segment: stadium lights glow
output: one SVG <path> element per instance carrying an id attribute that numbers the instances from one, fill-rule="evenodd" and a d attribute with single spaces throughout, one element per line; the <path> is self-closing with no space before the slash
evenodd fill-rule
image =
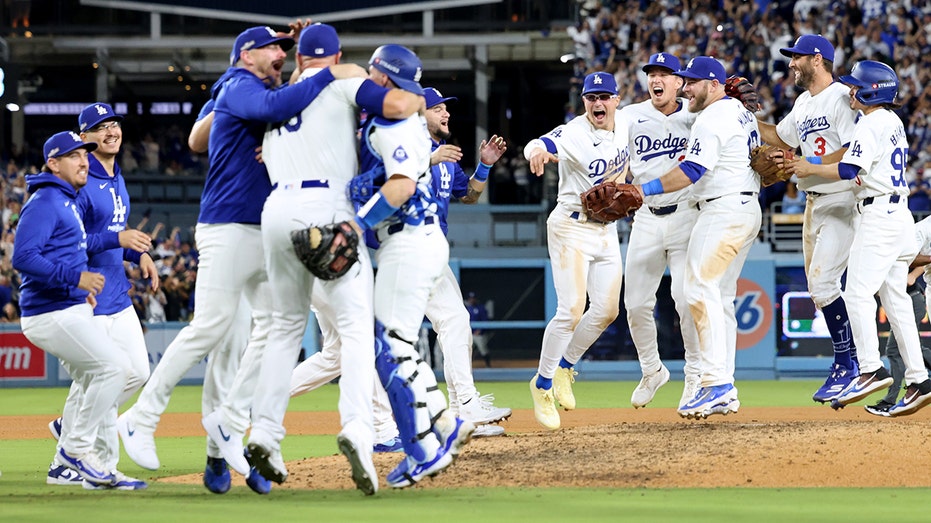
<path id="1" fill-rule="evenodd" d="M 574 59 L 575 55 L 571 53 L 567 54 L 563 54 L 560 58 L 561 63 L 568 63 Z"/>
<path id="2" fill-rule="evenodd" d="M 11 112 L 17 112 L 20 110 L 20 106 L 17 104 L 12 102 L 7 104 L 6 103 L 6 108 Z"/>

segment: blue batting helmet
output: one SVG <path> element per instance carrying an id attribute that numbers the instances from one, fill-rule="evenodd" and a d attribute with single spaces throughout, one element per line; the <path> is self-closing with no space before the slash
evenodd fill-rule
<path id="1" fill-rule="evenodd" d="M 895 102 L 898 86 L 898 78 L 893 69 L 884 63 L 868 60 L 855 63 L 850 75 L 841 76 L 840 81 L 846 84 L 860 87 L 854 97 L 861 103 L 869 106 Z"/>
<path id="2" fill-rule="evenodd" d="M 423 89 L 419 82 L 422 74 L 422 63 L 415 53 L 403 46 L 394 44 L 388 44 L 377 48 L 370 59 L 369 64 L 388 76 L 398 87 L 418 95 L 423 95 Z"/>

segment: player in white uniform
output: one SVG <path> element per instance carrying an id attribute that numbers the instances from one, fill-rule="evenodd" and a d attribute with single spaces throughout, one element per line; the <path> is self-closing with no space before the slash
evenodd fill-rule
<path id="1" fill-rule="evenodd" d="M 931 380 L 924 365 L 911 299 L 906 292 L 909 265 L 919 252 L 913 219 L 907 205 L 909 190 L 905 174 L 908 158 L 908 144 L 902 120 L 890 109 L 896 108 L 898 79 L 894 71 L 883 63 L 867 60 L 856 63 L 849 76 L 841 76 L 840 81 L 850 86 L 851 107 L 864 113 L 856 125 L 850 146 L 839 163 L 811 164 L 802 158 L 790 163 L 792 170 L 800 179 L 814 174 L 825 178 L 855 181 L 856 210 L 860 214 L 850 254 L 845 294 L 860 365 L 860 375 L 832 400 L 832 407 L 836 409 L 860 400 L 892 384 L 892 378 L 880 359 L 876 321 L 876 303 L 873 295 L 878 293 L 901 351 L 905 366 L 906 394 L 889 412 L 889 416 L 900 416 L 914 413 L 931 401 Z"/>
<path id="2" fill-rule="evenodd" d="M 846 267 L 854 232 L 855 203 L 851 183 L 846 180 L 829 180 L 815 175 L 798 180 L 799 189 L 806 191 L 806 208 L 803 229 L 803 250 L 808 288 L 815 305 L 822 311 L 832 339 L 834 359 L 829 376 L 824 383 L 812 396 L 815 401 L 828 402 L 858 376 L 858 370 L 845 301 L 841 294 L 841 278 Z M 802 155 L 817 161 L 838 162 L 852 137 L 857 114 L 850 106 L 849 88 L 834 81 L 832 73 L 834 56 L 833 46 L 821 35 L 803 35 L 797 39 L 793 47 L 780 49 L 782 54 L 791 58 L 789 66 L 794 73 L 796 85 L 807 90 L 797 97 L 792 110 L 778 125 L 758 121 L 763 142 L 788 149 L 800 148 Z"/>
<path id="3" fill-rule="evenodd" d="M 341 451 L 349 458 L 357 486 L 369 496 L 377 491 L 378 481 L 371 455 L 373 436 L 371 408 L 374 379 L 374 328 L 371 296 L 373 283 L 371 264 L 366 250 L 361 250 L 359 264 L 344 276 L 331 281 L 317 281 L 296 256 L 290 237 L 291 231 L 309 225 L 351 220 L 355 211 L 346 196 L 345 185 L 358 171 L 355 110 L 360 106 L 370 113 L 385 113 L 397 117 L 411 116 L 421 105 L 420 97 L 397 89 L 390 91 L 360 77 L 333 82 L 306 108 L 286 122 L 272 126 L 265 134 L 262 153 L 273 188 L 262 213 L 262 236 L 273 307 L 273 322 L 252 403 L 253 424 L 249 449 L 259 471 L 265 478 L 282 483 L 288 474 L 280 455 L 280 446 L 286 432 L 282 425 L 289 398 L 290 378 L 306 326 L 314 286 L 325 287 L 331 308 L 324 310 L 339 334 L 342 360 L 339 405 L 343 429 L 337 438 Z M 248 466 L 243 457 L 242 437 L 250 422 L 241 407 L 227 403 L 204 419 L 204 425 L 232 467 L 247 474 Z M 341 56 L 339 40 L 333 27 L 317 23 L 302 30 L 299 44 L 300 82 L 337 63 Z M 263 453 L 271 467 L 263 469 Z"/>
<path id="4" fill-rule="evenodd" d="M 583 92 L 585 113 L 527 144 L 523 151 L 534 174 L 542 176 L 545 163 L 558 161 L 559 181 L 557 204 L 547 219 L 547 240 L 557 300 L 557 310 L 545 329 L 538 371 L 529 383 L 537 421 L 547 429 L 556 430 L 561 425 L 555 401 L 567 410 L 575 409 L 576 404 L 571 385 L 574 380 L 574 365 L 618 315 L 623 268 L 616 226 L 588 220 L 580 201 L 581 193 L 608 178 L 622 180 L 628 166 L 629 152 L 627 128 L 614 125 L 618 103 L 616 82 L 612 74 L 597 72 L 585 77 Z M 590 303 L 586 312 L 586 294 Z"/>
<path id="5" fill-rule="evenodd" d="M 360 165 L 363 172 L 382 167 L 385 173 L 377 191 L 357 212 L 355 220 L 359 227 L 374 235 L 379 245 L 376 252 L 377 270 L 374 293 L 376 369 L 389 398 L 407 456 L 385 477 L 391 487 L 400 488 L 412 485 L 424 477 L 436 474 L 448 467 L 471 437 L 475 425 L 457 418 L 449 409 L 445 397 L 438 388 L 432 370 L 419 356 L 414 348 L 430 294 L 448 261 L 448 244 L 438 224 L 436 206 L 430 185 L 430 141 L 423 115 L 416 115 L 403 120 L 388 120 L 378 116 L 368 118 L 361 132 Z M 382 86 L 395 86 L 422 96 L 423 90 L 419 83 L 422 67 L 419 58 L 408 49 L 398 45 L 385 45 L 377 48 L 370 60 L 370 79 Z"/>
<path id="6" fill-rule="evenodd" d="M 635 408 L 644 407 L 652 400 L 657 390 L 669 380 L 670 372 L 660 360 L 654 316 L 656 293 L 667 264 L 671 275 L 671 291 L 679 317 L 685 352 L 685 380 L 680 406 L 693 398 L 700 385 L 701 364 L 698 338 L 684 294 L 683 286 L 687 247 L 698 212 L 690 198 L 691 190 L 688 186 L 680 190 L 646 197 L 643 205 L 635 215 L 627 249 L 626 272 L 637 276 L 626 280 L 624 298 L 630 332 L 638 353 L 643 378 L 632 393 L 631 403 Z M 677 56 L 663 52 L 652 55 L 642 69 L 647 74 L 650 100 L 625 107 L 618 112 L 617 125 L 627 127 L 630 140 L 630 170 L 634 183 L 644 184 L 676 167 L 684 156 L 691 126 L 697 116 L 686 108 L 687 101 L 676 96 L 684 81 L 673 74 L 681 68 Z"/>
<path id="7" fill-rule="evenodd" d="M 692 127 L 685 161 L 666 174 L 641 186 L 645 196 L 678 190 L 693 184 L 692 197 L 697 203 L 699 213 L 688 247 L 685 274 L 685 293 L 700 341 L 702 375 L 701 386 L 694 398 L 678 408 L 679 416 L 698 419 L 709 415 L 737 412 L 740 405 L 733 382 L 737 330 L 734 303 L 738 278 L 751 246 L 759 232 L 762 213 L 757 200 L 760 184 L 759 176 L 749 168 L 750 151 L 760 143 L 755 117 L 737 100 L 727 97 L 724 91 L 725 71 L 720 62 L 710 57 L 695 57 L 676 75 L 685 78 L 684 92 L 689 99 L 689 111 L 699 113 Z"/>

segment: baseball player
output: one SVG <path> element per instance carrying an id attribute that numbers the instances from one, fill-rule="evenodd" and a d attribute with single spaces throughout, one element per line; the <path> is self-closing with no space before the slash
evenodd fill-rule
<path id="1" fill-rule="evenodd" d="M 370 496 L 378 490 L 378 480 L 373 461 L 372 399 L 374 379 L 374 328 L 372 305 L 373 274 L 367 251 L 361 250 L 359 264 L 350 273 L 331 281 L 317 281 L 296 256 L 289 233 L 300 226 L 352 220 L 355 212 L 344 191 L 347 183 L 358 172 L 355 110 L 360 107 L 371 113 L 403 118 L 414 114 L 422 104 L 420 96 L 398 89 L 388 90 L 360 77 L 332 82 L 314 101 L 291 119 L 271 127 L 265 134 L 262 153 L 273 187 L 262 213 L 263 243 L 273 305 L 273 324 L 252 402 L 253 423 L 248 449 L 261 475 L 280 484 L 288 475 L 280 453 L 280 445 L 285 433 L 282 425 L 289 398 L 289 380 L 301 343 L 315 286 L 323 287 L 331 307 L 323 310 L 339 334 L 341 355 L 339 404 L 343 428 L 336 440 L 352 466 L 352 476 L 359 489 Z M 341 59 L 340 44 L 335 30 L 330 25 L 316 24 L 302 30 L 298 50 L 301 72 L 298 82 L 307 81 Z M 234 469 L 248 470 L 240 438 L 224 439 L 223 434 L 242 434 L 249 425 L 247 410 L 227 404 L 204 419 L 204 426 Z M 327 121 L 326 127 L 312 124 Z"/>
<path id="2" fill-rule="evenodd" d="M 685 68 L 675 73 L 685 79 L 684 92 L 689 100 L 689 111 L 698 114 L 693 124 L 684 161 L 662 176 L 641 185 L 645 197 L 680 190 L 692 184 L 692 199 L 697 202 L 698 214 L 687 249 L 684 279 L 684 291 L 698 335 L 701 352 L 701 387 L 693 398 L 677 409 L 681 417 L 703 418 L 709 415 L 737 412 L 740 405 L 733 378 L 737 328 L 734 305 L 738 277 L 750 248 L 757 236 L 761 225 L 761 210 L 757 200 L 760 184 L 759 176 L 749 168 L 750 151 L 759 144 L 759 133 L 755 118 L 739 101 L 724 94 L 725 69 L 715 58 L 701 56 L 692 59 Z"/>
<path id="3" fill-rule="evenodd" d="M 618 314 L 623 270 L 616 227 L 611 224 L 589 221 L 581 205 L 580 194 L 603 180 L 625 177 L 629 156 L 629 142 L 626 127 L 615 126 L 615 113 L 618 105 L 617 84 L 612 74 L 597 72 L 586 76 L 582 94 L 586 113 L 526 144 L 524 153 L 534 174 L 542 177 L 546 163 L 558 161 L 559 185 L 556 206 L 547 219 L 547 240 L 557 298 L 557 311 L 545 329 L 538 371 L 530 382 L 535 418 L 545 429 L 556 430 L 561 424 L 555 404 L 557 400 L 565 410 L 575 409 L 576 404 L 571 385 L 574 380 L 574 365 Z M 586 294 L 590 304 L 586 312 Z"/>
<path id="4" fill-rule="evenodd" d="M 234 381 L 241 363 L 244 368 L 257 369 L 256 351 L 250 352 L 247 360 L 241 361 L 248 342 L 251 329 L 251 308 L 243 295 L 240 300 L 235 317 L 222 343 L 222 348 L 213 350 L 205 369 L 205 387 L 204 398 L 222 398 L 226 391 L 235 390 Z M 213 493 L 222 494 L 228 492 L 231 487 L 231 478 L 228 465 L 216 443 L 208 435 L 206 448 L 207 458 L 203 480 L 205 487 Z M 208 150 L 210 129 L 214 116 L 213 108 L 216 102 L 211 98 L 203 106 L 189 135 L 188 144 L 192 151 L 203 153 Z M 264 478 L 253 466 L 246 477 L 246 484 L 257 494 L 268 494 L 272 487 L 271 482 Z M 236 393 L 238 397 L 251 397 L 254 387 L 254 379 L 251 387 L 243 383 L 236 384 L 239 388 Z"/>
<path id="5" fill-rule="evenodd" d="M 117 346 L 126 353 L 133 367 L 127 385 L 119 399 L 121 405 L 144 384 L 149 374 L 149 361 L 141 326 L 127 292 L 130 286 L 123 265 L 123 258 L 139 265 L 144 276 L 151 279 L 152 288 L 158 288 L 159 279 L 154 262 L 147 252 L 151 245 L 150 237 L 141 231 L 125 228 L 129 213 L 129 198 L 119 166 L 115 160 L 122 142 L 121 117 L 106 103 L 96 103 L 87 106 L 78 117 L 82 140 L 96 143 L 97 147 L 88 157 L 89 186 L 78 193 L 76 204 L 88 235 L 88 268 L 105 275 L 106 281 L 103 291 L 96 296 L 97 305 L 94 309 L 94 318 Z M 98 454 L 115 476 L 112 483 L 100 488 L 117 488 L 123 490 L 134 490 L 147 487 L 145 482 L 124 475 L 116 470 L 119 457 L 119 443 L 116 431 L 117 405 L 113 405 L 112 415 L 106 417 L 95 444 Z M 62 433 L 66 433 L 83 394 L 81 386 L 73 382 L 63 410 L 63 416 L 51 424 L 60 423 L 53 433 L 60 443 Z M 64 467 L 57 455 L 50 466 L 47 484 L 75 484 L 68 479 L 80 478 L 77 474 L 67 477 L 70 470 Z M 93 483 L 86 483 L 86 487 L 94 487 Z"/>
<path id="6" fill-rule="evenodd" d="M 813 399 L 819 402 L 828 402 L 847 386 L 859 374 L 846 304 L 841 292 L 841 277 L 846 267 L 854 232 L 855 202 L 850 181 L 812 176 L 799 180 L 799 189 L 807 193 L 803 232 L 803 251 L 809 291 L 816 306 L 821 309 L 832 338 L 834 361 L 828 379 L 814 394 Z M 848 88 L 833 80 L 834 47 L 820 35 L 801 35 L 792 47 L 779 49 L 782 54 L 791 58 L 789 67 L 795 76 L 795 84 L 806 91 L 798 96 L 790 113 L 777 125 L 758 121 L 763 142 L 788 149 L 800 148 L 803 155 L 814 161 L 833 162 L 839 161 L 851 138 L 858 113 L 850 107 Z"/>
<path id="7" fill-rule="evenodd" d="M 425 312 L 437 334 L 444 358 L 444 368 L 451 409 L 463 419 L 477 425 L 474 437 L 504 434 L 504 428 L 489 425 L 511 416 L 511 408 L 494 407 L 492 395 L 481 396 L 476 389 L 472 375 L 472 338 L 469 313 L 464 304 L 459 284 L 448 264 L 431 295 Z M 448 229 L 447 218 L 450 198 L 455 197 L 465 204 L 475 204 L 484 190 L 491 166 L 498 161 L 506 150 L 506 140 L 496 135 L 482 142 L 479 149 L 480 162 L 472 176 L 467 176 L 458 162 L 461 157 L 461 149 L 445 142 L 451 137 L 448 125 L 450 116 L 445 103 L 457 99 L 453 97 L 444 97 L 436 88 L 428 87 L 423 89 L 427 108 L 426 114 L 427 128 L 432 140 L 431 166 L 433 191 L 436 196 L 437 213 L 442 231 L 446 236 Z"/>
<path id="8" fill-rule="evenodd" d="M 448 263 L 449 247 L 438 221 L 435 197 L 431 192 L 430 143 L 423 115 L 416 115 L 406 119 L 394 121 L 378 117 L 368 118 L 361 132 L 360 166 L 363 173 L 379 167 L 384 169 L 384 182 L 377 180 L 378 191 L 357 211 L 355 220 L 361 229 L 373 232 L 379 246 L 375 255 L 378 266 L 374 292 L 376 370 L 388 394 L 401 437 L 406 456 L 387 476 L 388 484 L 395 488 L 407 487 L 448 467 L 471 437 L 474 425 L 455 416 L 438 387 L 432 370 L 419 356 L 414 347 L 430 295 Z M 394 86 L 422 96 L 424 91 L 419 83 L 422 67 L 418 57 L 408 49 L 398 45 L 385 45 L 377 48 L 370 60 L 370 77 L 377 85 Z"/>
<path id="9" fill-rule="evenodd" d="M 631 404 L 636 408 L 644 407 L 652 400 L 657 390 L 669 380 L 670 373 L 660 360 L 654 316 L 657 289 L 668 264 L 672 282 L 671 292 L 679 315 L 685 351 L 685 381 L 679 407 L 692 399 L 700 386 L 701 358 L 698 338 L 684 294 L 683 283 L 687 248 L 698 211 L 690 200 L 691 188 L 687 187 L 676 191 L 647 197 L 635 217 L 629 240 L 625 265 L 628 274 L 636 274 L 637 278 L 628 278 L 624 287 L 624 299 L 632 339 L 637 349 L 643 377 L 631 395 Z M 628 128 L 631 156 L 630 169 L 634 183 L 644 184 L 671 170 L 684 156 L 691 126 L 697 116 L 686 108 L 687 100 L 676 97 L 683 84 L 682 78 L 673 74 L 681 69 L 679 59 L 672 54 L 660 52 L 652 55 L 642 69 L 647 75 L 650 100 L 625 107 L 618 112 L 617 123 Z"/>
<path id="10" fill-rule="evenodd" d="M 101 442 L 114 442 L 116 429 L 113 422 L 108 421 L 135 370 L 127 351 L 117 345 L 94 318 L 95 296 L 104 290 L 105 275 L 87 270 L 88 239 L 76 201 L 80 189 L 86 185 L 88 177 L 88 153 L 98 148 L 95 142 L 85 143 L 74 132 L 60 132 L 49 138 L 43 148 L 46 164 L 41 173 L 27 177 L 28 190 L 33 194 L 22 209 L 12 257 L 12 265 L 22 276 L 20 301 L 23 333 L 32 343 L 58 358 L 82 393 L 70 395 L 77 406 L 65 412 L 67 427 L 61 434 L 57 454 L 60 464 L 77 472 L 91 488 L 114 486 L 114 481 L 130 481 L 123 474 L 114 474 L 110 456 L 101 456 Z M 144 483 L 139 481 L 138 488 L 144 488 Z"/>
<path id="11" fill-rule="evenodd" d="M 907 206 L 908 185 L 905 176 L 908 157 L 908 145 L 902 120 L 891 110 L 900 106 L 896 104 L 898 78 L 894 71 L 883 63 L 866 60 L 855 64 L 850 75 L 841 77 L 840 81 L 850 86 L 850 107 L 864 113 L 855 126 L 850 146 L 839 163 L 813 164 L 802 158 L 789 162 L 790 170 L 801 179 L 813 175 L 834 180 L 853 180 L 858 219 L 849 259 L 845 293 L 852 332 L 860 364 L 860 375 L 832 400 L 832 407 L 836 409 L 855 402 L 889 386 L 893 380 L 880 359 L 876 321 L 876 304 L 874 296 L 878 291 L 905 364 L 906 394 L 888 411 L 890 416 L 900 416 L 914 413 L 931 401 L 931 380 L 925 367 L 910 298 L 906 292 L 909 265 L 919 252 L 913 218 Z"/>
<path id="12" fill-rule="evenodd" d="M 253 326 L 246 354 L 255 349 L 251 362 L 257 362 L 263 350 L 271 320 L 271 305 L 267 294 L 260 227 L 261 206 L 272 188 L 265 167 L 253 158 L 267 123 L 285 120 L 300 111 L 336 76 L 358 76 L 359 66 L 337 66 L 299 84 L 277 88 L 287 51 L 295 44 L 292 38 L 280 36 L 269 27 L 251 27 L 237 37 L 231 56 L 231 67 L 214 86 L 215 112 L 209 139 L 209 166 L 195 236 L 200 256 L 195 298 L 196 315 L 169 346 L 134 405 L 118 419 L 118 429 L 128 455 L 141 467 L 154 470 L 159 467 L 154 438 L 154 431 L 172 390 L 188 370 L 216 348 L 226 350 L 223 341 L 236 316 L 236 305 L 244 295 L 252 310 Z M 227 393 L 206 374 L 203 407 L 205 416 L 217 409 Z"/>

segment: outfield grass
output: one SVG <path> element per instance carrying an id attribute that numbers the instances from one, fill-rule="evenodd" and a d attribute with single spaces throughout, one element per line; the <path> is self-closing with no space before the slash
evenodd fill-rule
<path id="1" fill-rule="evenodd" d="M 257 496 L 245 487 L 236 487 L 223 496 L 212 494 L 199 485 L 154 484 L 149 490 L 140 492 L 94 492 L 72 487 L 45 486 L 44 479 L 53 448 L 51 440 L 0 440 L 0 522 L 15 522 L 105 519 L 116 521 L 174 523 L 214 521 L 287 522 L 291 521 L 468 522 L 527 521 L 533 522 L 614 521 L 765 522 L 774 521 L 811 522 L 840 521 L 928 521 L 931 493 L 928 489 L 572 489 L 563 488 L 433 489 L 382 490 L 371 499 L 356 491 L 274 490 L 270 496 Z M 129 475 L 150 478 L 202 472 L 204 437 L 157 438 L 162 468 L 155 473 L 138 468 L 124 455 L 120 467 Z M 739 381 L 742 404 L 748 406 L 811 406 L 810 393 L 821 383 L 812 381 Z M 68 390 L 60 389 L 0 389 L 0 415 L 57 415 Z M 627 407 L 634 382 L 579 382 L 575 390 L 587 408 Z M 495 393 L 497 403 L 519 409 L 531 407 L 526 383 L 479 383 L 482 393 Z M 288 436 L 284 450 L 286 460 L 299 448 L 301 456 L 336 454 L 333 436 Z M 335 410 L 338 387 L 328 386 L 315 393 L 294 399 L 290 411 Z M 171 401 L 168 412 L 197 412 L 200 408 L 200 387 L 178 387 Z M 680 386 L 662 388 L 656 401 L 668 404 L 677 402 Z"/>

